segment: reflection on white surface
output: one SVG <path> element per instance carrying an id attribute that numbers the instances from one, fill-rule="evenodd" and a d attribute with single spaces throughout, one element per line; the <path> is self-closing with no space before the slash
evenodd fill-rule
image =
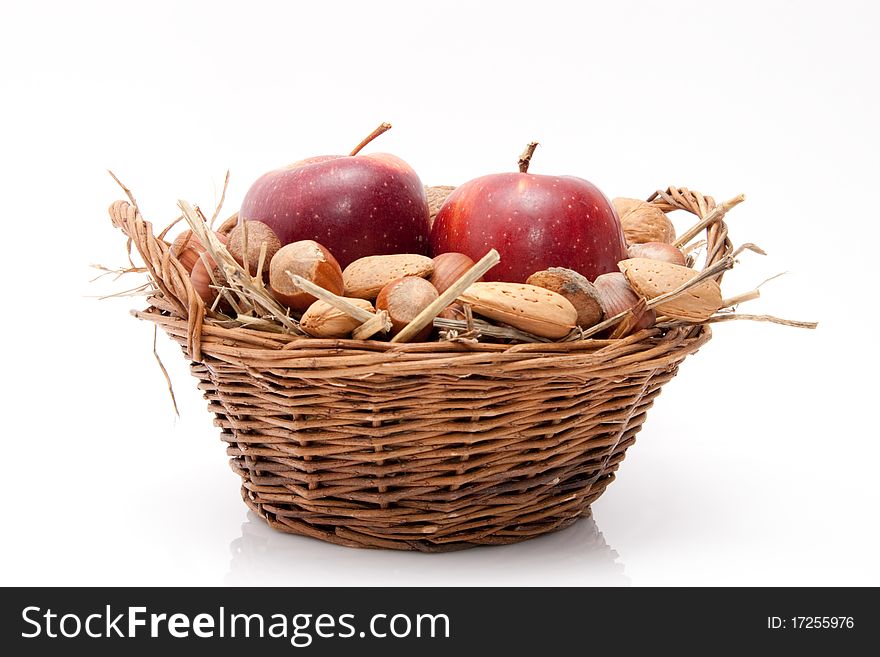
<path id="1" fill-rule="evenodd" d="M 629 586 L 630 581 L 616 551 L 608 545 L 592 518 L 584 518 L 565 530 L 513 545 L 482 547 L 448 553 L 435 554 L 347 548 L 273 530 L 255 514 L 248 512 L 246 521 L 241 525 L 241 535 L 230 543 L 232 559 L 225 581 L 228 585 L 328 586 L 361 585 L 411 586 L 526 585 Z"/>

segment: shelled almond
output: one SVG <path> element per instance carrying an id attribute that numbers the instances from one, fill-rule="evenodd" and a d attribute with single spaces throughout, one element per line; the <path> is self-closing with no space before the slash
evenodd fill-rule
<path id="1" fill-rule="evenodd" d="M 469 304 L 476 313 L 540 337 L 556 339 L 566 336 L 576 325 L 578 315 L 577 311 L 570 301 L 561 295 L 543 288 L 527 284 L 499 282 L 479 282 L 473 284 L 459 297 L 459 301 Z"/>
<path id="2" fill-rule="evenodd" d="M 342 273 L 346 296 L 371 300 L 375 299 L 384 286 L 396 279 L 408 276 L 415 276 L 424 278 L 430 276 L 434 270 L 433 260 L 428 257 L 416 254 L 394 254 L 370 256 L 358 259 L 347 266 Z"/>
<path id="3" fill-rule="evenodd" d="M 661 261 L 642 258 L 632 258 L 620 262 L 619 267 L 634 290 L 639 294 L 649 300 L 671 292 L 698 276 L 698 272 L 690 268 Z M 703 321 L 711 316 L 722 306 L 722 297 L 720 287 L 714 279 L 709 278 L 704 280 L 672 299 L 656 306 L 657 311 L 673 318 L 692 321 Z"/>

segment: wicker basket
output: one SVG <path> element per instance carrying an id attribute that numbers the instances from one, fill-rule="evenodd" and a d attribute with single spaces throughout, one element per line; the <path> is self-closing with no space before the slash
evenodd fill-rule
<path id="1" fill-rule="evenodd" d="M 681 362 L 711 338 L 708 325 L 648 329 L 621 339 L 525 344 L 439 342 L 404 344 L 370 341 L 314 339 L 242 328 L 223 328 L 209 318 L 184 269 L 132 204 L 119 200 L 109 208 L 113 223 L 124 231 L 139 252 L 158 291 L 137 317 L 155 322 L 182 347 L 220 429 L 246 504 L 273 528 L 347 546 L 443 552 L 478 545 L 512 543 L 564 528 L 590 512 L 590 506 L 611 482 L 663 385 L 675 375 Z M 669 189 L 648 199 L 666 211 L 682 209 L 704 218 L 716 205 L 712 199 L 686 189 Z M 731 253 L 732 249 L 722 215 L 706 228 L 706 267 Z"/>

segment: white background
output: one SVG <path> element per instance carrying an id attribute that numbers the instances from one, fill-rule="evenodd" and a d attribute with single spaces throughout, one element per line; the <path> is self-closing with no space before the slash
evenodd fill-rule
<path id="1" fill-rule="evenodd" d="M 0 545 L 0 584 L 387 584 L 878 585 L 878 485 L 877 191 L 880 174 L 878 9 L 870 2 L 506 2 L 476 3 L 57 2 L 4 3 L 0 25 L 0 183 L 4 215 L 3 246 L 2 541 Z M 411 163 L 427 184 L 457 184 L 480 174 L 511 169 L 527 140 L 541 141 L 532 171 L 585 176 L 611 196 L 642 196 L 670 184 L 688 186 L 724 199 L 745 191 L 749 199 L 728 217 L 733 241 L 759 243 L 770 256 L 745 255 L 724 283 L 728 297 L 784 270 L 746 310 L 821 321 L 815 332 L 740 321 L 716 327 L 714 338 L 665 389 L 613 485 L 594 506 L 595 520 L 525 544 L 444 555 L 356 551 L 271 532 L 246 512 L 221 442 L 177 348 L 160 334 L 159 351 L 172 376 L 182 415 L 175 419 L 164 382 L 151 353 L 152 327 L 127 315 L 142 299 L 97 300 L 93 297 L 135 286 L 135 280 L 89 282 L 92 264 L 124 265 L 124 238 L 109 223 L 105 208 L 121 194 L 104 170 L 110 167 L 132 188 L 146 217 L 161 226 L 174 217 L 178 197 L 213 208 L 227 167 L 233 172 L 224 217 L 236 210 L 249 184 L 263 171 L 306 156 L 347 151 L 383 119 L 395 127 L 369 149 L 393 151 Z"/>

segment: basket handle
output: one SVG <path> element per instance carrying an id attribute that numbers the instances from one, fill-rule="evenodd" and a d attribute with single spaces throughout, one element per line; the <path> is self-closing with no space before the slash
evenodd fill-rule
<path id="1" fill-rule="evenodd" d="M 699 192 L 683 188 L 670 187 L 665 190 L 657 190 L 646 200 L 667 213 L 674 210 L 683 210 L 693 214 L 701 221 L 696 226 L 682 235 L 679 239 L 685 238 L 683 242 L 688 242 L 705 228 L 706 234 L 706 258 L 704 269 L 710 267 L 733 253 L 734 247 L 728 236 L 728 228 L 723 218 L 728 210 L 744 200 L 744 196 L 739 196 L 719 206 L 711 196 L 705 196 Z M 714 278 L 720 282 L 724 272 L 722 269 Z M 703 227 L 702 223 L 708 219 L 709 223 Z M 676 242 L 677 247 L 685 244 Z"/>
<path id="2" fill-rule="evenodd" d="M 182 264 L 171 253 L 170 244 L 154 236 L 152 224 L 144 219 L 136 206 L 127 201 L 119 200 L 111 204 L 108 211 L 113 225 L 122 230 L 129 239 L 129 254 L 132 244 L 136 248 L 148 271 L 152 282 L 161 294 L 164 306 L 167 311 L 187 320 L 187 340 L 185 349 L 188 358 L 195 361 L 201 361 L 201 335 L 205 309 L 204 303 L 191 284 L 189 274 Z"/>

